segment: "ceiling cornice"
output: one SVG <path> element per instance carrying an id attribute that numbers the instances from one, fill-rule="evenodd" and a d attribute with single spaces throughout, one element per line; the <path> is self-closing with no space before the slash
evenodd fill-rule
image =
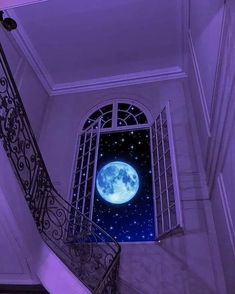
<path id="1" fill-rule="evenodd" d="M 46 91 L 47 91 L 48 95 L 50 95 L 53 87 L 51 86 L 54 84 L 52 78 L 47 70 L 45 66 L 31 42 L 26 32 L 21 24 L 20 20 L 17 16 L 13 10 L 11 10 L 6 12 L 6 15 L 13 18 L 17 23 L 18 24 L 17 29 L 11 32 L 11 33 L 15 40 L 18 45 L 25 56 L 26 59 L 29 63 L 39 79 Z"/>
<path id="2" fill-rule="evenodd" d="M 49 96 L 54 96 L 66 94 L 92 91 L 110 88 L 156 82 L 169 80 L 186 78 L 187 76 L 183 69 L 180 67 L 173 67 L 139 72 L 116 75 L 112 76 L 86 80 L 82 80 L 68 83 L 55 83 L 30 40 L 27 34 L 22 25 L 20 25 L 20 20 L 15 13 L 14 10 L 9 10 L 6 14 L 16 20 L 18 24 L 17 30 L 13 31 L 12 34 L 16 42 L 19 46 L 23 53 L 47 92 Z"/>
<path id="3" fill-rule="evenodd" d="M 93 79 L 86 80 L 69 83 L 54 84 L 51 94 L 53 96 L 57 95 L 61 95 L 71 93 L 75 93 L 91 91 L 125 86 L 142 84 L 163 81 L 175 79 L 180 79 L 188 77 L 179 67 L 166 68 L 168 69 L 145 71 L 118 75 Z"/>

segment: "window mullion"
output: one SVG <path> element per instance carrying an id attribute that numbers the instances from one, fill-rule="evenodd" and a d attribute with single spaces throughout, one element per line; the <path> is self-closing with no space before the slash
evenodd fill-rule
<path id="1" fill-rule="evenodd" d="M 156 128 L 155 121 L 154 123 L 150 129 L 150 135 L 151 159 L 152 165 L 151 163 L 152 169 L 152 182 L 153 196 L 154 214 L 155 220 L 154 218 L 155 224 L 155 234 L 157 237 L 158 233 L 158 226 L 157 217 L 158 219 L 157 210 L 157 197 L 156 184 L 157 178 L 156 180 L 155 166 L 158 165 L 158 162 L 155 162 L 154 158 L 155 156 L 155 152 L 157 152 L 157 142 L 156 131 L 155 133 Z"/>
<path id="2" fill-rule="evenodd" d="M 118 113 L 118 105 L 117 101 L 114 101 L 113 105 L 113 109 L 112 122 L 112 128 L 115 129 L 118 127 L 117 121 Z"/>
<path id="3" fill-rule="evenodd" d="M 176 163 L 176 158 L 173 133 L 172 123 L 170 111 L 170 104 L 169 101 L 166 107 L 166 114 L 168 130 L 168 135 L 169 145 L 171 160 L 172 175 L 174 192 L 175 203 L 177 222 L 179 227 L 182 228 L 183 226 L 183 222 L 182 211 L 180 195 L 178 175 Z"/>
<path id="4" fill-rule="evenodd" d="M 171 227 L 171 223 L 170 206 L 168 190 L 168 186 L 167 171 L 166 160 L 165 155 L 166 155 L 165 151 L 164 140 L 163 123 L 164 124 L 162 117 L 162 113 L 160 116 L 161 126 L 161 141 L 163 149 L 163 157 L 164 167 L 165 185 L 165 189 L 167 204 L 167 208 L 163 210 L 163 216 L 166 210 L 168 214 L 168 222 L 169 222 L 167 230 Z M 164 223 L 164 231 L 166 231 L 165 226 L 165 220 Z M 164 219 L 164 216 L 163 217 Z"/>
<path id="5" fill-rule="evenodd" d="M 161 223 L 161 232 L 164 232 L 165 227 L 164 224 L 164 215 L 163 202 L 162 198 L 163 186 L 161 180 L 160 160 L 161 159 L 159 153 L 159 148 L 158 148 L 161 142 L 159 142 L 157 134 L 158 132 L 157 123 L 155 122 L 156 135 L 157 145 L 157 159 L 158 165 L 157 163 L 158 171 L 158 175 L 159 191 L 160 191 L 159 195 L 160 201 Z M 159 114 L 160 124 L 160 129 L 162 132 L 161 127 L 161 118 Z M 158 217 L 159 219 L 159 216 Z"/>
<path id="6" fill-rule="evenodd" d="M 83 203 L 82 212 L 83 214 L 86 213 L 85 210 L 85 203 L 87 199 L 86 200 L 87 192 L 87 188 L 88 174 L 89 168 L 90 158 L 90 154 L 92 143 L 92 139 L 93 129 L 91 129 L 89 134 L 90 136 L 89 141 L 90 139 L 89 145 L 88 154 L 86 170 L 85 183 L 84 191 L 83 196 L 84 200 L 83 198 Z"/>

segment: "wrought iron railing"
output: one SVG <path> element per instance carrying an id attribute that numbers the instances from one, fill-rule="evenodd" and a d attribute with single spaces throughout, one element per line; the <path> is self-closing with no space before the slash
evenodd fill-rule
<path id="1" fill-rule="evenodd" d="M 80 280 L 90 289 L 92 293 L 116 293 L 116 281 L 118 269 L 120 253 L 120 246 L 116 241 L 97 225 L 84 215 L 82 215 L 78 209 L 74 215 L 75 220 L 71 221 L 71 216 L 70 211 L 76 209 L 73 207 L 58 194 L 51 181 L 26 113 L 1 45 L 0 46 L 0 139 L 2 140 L 4 148 L 12 164 L 17 177 L 25 194 L 25 198 L 28 204 L 38 228 L 43 238 L 50 247 L 57 255 Z"/>

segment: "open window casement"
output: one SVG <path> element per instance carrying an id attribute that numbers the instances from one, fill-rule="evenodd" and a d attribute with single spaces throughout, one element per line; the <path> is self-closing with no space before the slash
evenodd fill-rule
<path id="1" fill-rule="evenodd" d="M 97 168 L 98 154 L 100 134 L 100 130 L 101 120 L 99 119 L 92 124 L 85 130 L 81 134 L 78 141 L 79 145 L 79 149 L 77 150 L 76 159 L 73 176 L 72 206 L 79 210 L 80 214 L 78 214 L 74 208 L 71 212 L 70 223 L 70 227 L 78 227 L 82 228 L 83 224 L 83 219 L 82 215 L 84 215 L 91 220 L 92 218 L 94 202 L 95 185 L 95 181 Z"/>
<path id="2" fill-rule="evenodd" d="M 154 205 L 156 230 L 156 240 L 160 240 L 168 236 L 182 231 L 182 219 L 181 206 L 179 194 L 179 186 L 177 172 L 173 135 L 169 102 L 157 117 L 151 128 L 152 158 L 153 191 L 154 197 Z"/>

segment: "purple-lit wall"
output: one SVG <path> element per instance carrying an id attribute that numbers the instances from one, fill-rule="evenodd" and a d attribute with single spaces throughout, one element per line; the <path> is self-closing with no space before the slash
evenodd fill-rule
<path id="1" fill-rule="evenodd" d="M 223 83 L 235 74 L 230 67 L 230 73 L 223 68 L 217 84 L 219 85 L 218 93 L 213 91 L 220 45 L 220 37 L 223 21 L 223 0 L 203 1 L 191 0 L 190 15 L 189 54 L 188 79 L 133 86 L 91 92 L 56 96 L 49 99 L 32 69 L 25 60 L 10 35 L 0 30 L 0 36 L 31 122 L 39 142 L 51 176 L 56 187 L 63 196 L 68 198 L 76 143 L 82 120 L 95 105 L 118 98 L 128 98 L 143 104 L 151 113 L 154 119 L 167 101 L 171 100 L 173 125 L 184 223 L 184 235 L 171 237 L 158 244 L 123 244 L 120 271 L 120 280 L 128 294 L 134 288 L 145 293 L 182 294 L 207 294 L 211 293 L 232 294 L 235 288 L 234 280 L 235 255 L 234 180 L 234 167 L 235 161 L 232 125 L 234 121 L 232 82 L 228 82 L 224 93 Z M 13 280 L 12 273 L 14 266 L 26 276 L 20 276 L 25 281 L 36 282 L 36 277 L 32 273 L 36 273 L 47 288 L 56 294 L 62 291 L 74 293 L 80 286 L 64 267 L 42 244 L 33 224 L 26 206 L 17 200 L 17 183 L 10 179 L 14 177 L 9 171 L 6 181 L 1 182 L 1 187 L 5 189 L 2 195 L 2 210 L 1 253 L 0 260 L 10 260 L 9 267 L 0 267 L 0 282 L 7 270 L 9 279 Z M 7 220 L 12 221 L 13 233 L 9 240 L 5 237 Z M 231 41 L 225 54 L 227 62 L 235 61 L 234 50 L 229 51 Z M 21 256 L 21 262 L 17 258 L 23 246 L 26 258 Z M 22 233 L 17 224 L 29 224 Z M 7 165 L 6 158 L 2 155 L 2 166 Z M 19 204 L 13 214 L 11 210 L 15 203 Z M 27 257 L 30 261 L 30 271 L 27 267 Z M 6 190 L 13 185 L 15 192 Z M 48 269 L 53 272 L 53 276 L 49 276 Z M 224 286 L 224 277 L 227 285 L 227 291 Z M 58 280 L 62 283 L 64 278 L 65 284 L 57 284 Z M 18 239 L 18 235 L 22 240 L 18 245 Z M 5 167 L 1 172 L 4 178 Z M 72 284 L 71 290 L 65 287 Z M 207 180 L 210 186 L 208 194 Z M 32 267 L 36 261 L 37 268 Z M 28 257 L 28 253 L 32 250 L 32 254 Z M 40 246 L 34 246 L 37 241 Z M 62 279 L 55 279 L 58 275 Z M 9 243 L 13 244 L 11 250 Z M 8 193 L 12 196 L 9 200 Z M 227 16 L 225 20 L 231 19 Z"/>
<path id="2" fill-rule="evenodd" d="M 49 107 L 40 138 L 42 151 L 54 183 L 63 196 L 68 197 L 71 181 L 71 176 L 76 143 L 82 121 L 94 106 L 115 99 L 128 98 L 144 105 L 150 112 L 154 119 L 162 108 L 170 99 L 171 106 L 176 153 L 184 223 L 184 235 L 172 237 L 159 244 L 150 243 L 128 244 L 122 244 L 122 250 L 120 270 L 120 285 L 125 293 L 130 293 L 135 288 L 142 293 L 163 293 L 167 294 L 176 293 L 184 294 L 189 293 L 225 293 L 220 261 L 210 202 L 207 200 L 206 185 L 201 179 L 197 159 L 197 151 L 194 147 L 189 118 L 187 111 L 182 80 L 171 81 L 103 90 L 86 93 L 71 94 L 51 97 Z M 48 148 L 48 146 L 56 146 L 56 148 Z"/>
<path id="3" fill-rule="evenodd" d="M 19 184 L 4 150 L 2 145 L 0 145 L 0 243 L 0 284 L 37 284 L 42 283 L 51 294 L 62 294 L 66 293 L 71 294 L 89 294 L 90 292 L 84 286 L 55 255 L 42 240 L 39 234 Z M 0 39 L 17 85 L 32 126 L 38 140 L 39 139 L 43 117 L 46 111 L 47 103 L 49 98 L 38 79 L 35 73 L 26 60 L 10 34 L 0 30 Z"/>
<path id="4" fill-rule="evenodd" d="M 42 86 L 36 74 L 19 48 L 16 43 L 13 37 L 10 33 L 0 28 L 0 38 L 1 42 L 12 72 L 25 107 L 35 134 L 38 139 L 40 135 L 40 131 L 42 123 L 47 106 L 49 96 Z"/>
<path id="5" fill-rule="evenodd" d="M 209 187 L 209 194 L 211 201 L 223 268 L 228 294 L 234 293 L 235 285 L 235 219 L 234 182 L 235 174 L 234 141 L 235 93 L 234 86 L 235 66 L 234 62 L 235 58 L 235 5 L 234 1 L 227 1 L 226 6 L 222 0 L 218 1 L 202 1 L 193 0 L 191 3 L 190 32 L 191 40 L 189 40 L 189 82 L 186 86 L 186 89 L 189 84 L 192 105 L 188 104 L 189 112 L 194 113 L 195 119 L 194 126 L 198 133 L 198 151 L 202 156 L 202 165 L 205 171 L 205 177 Z"/>
<path id="6" fill-rule="evenodd" d="M 0 284 L 37 284 L 42 283 L 47 290 L 52 294 L 89 294 L 90 292 L 84 286 L 53 253 L 42 240 L 38 232 L 35 224 L 18 182 L 14 174 L 9 161 L 2 146 L 0 146 L 0 203 L 1 201 L 0 211 Z"/>

